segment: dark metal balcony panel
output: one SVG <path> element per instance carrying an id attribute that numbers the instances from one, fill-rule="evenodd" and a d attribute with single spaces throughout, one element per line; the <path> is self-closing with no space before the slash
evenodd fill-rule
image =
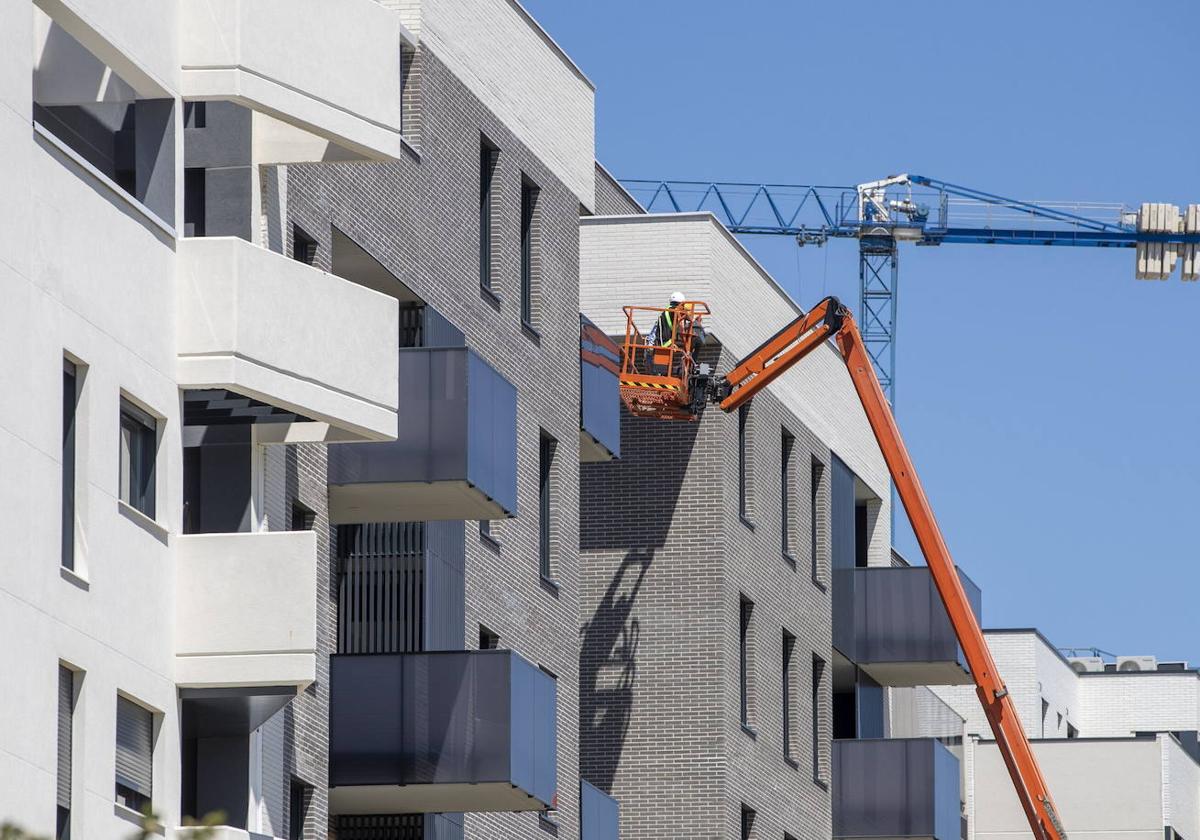
<path id="1" fill-rule="evenodd" d="M 580 398 L 580 461 L 606 461 L 620 456 L 620 400 L 619 385 L 620 347 L 587 318 L 581 315 L 580 354 L 581 393 Z"/>
<path id="2" fill-rule="evenodd" d="M 330 749 L 330 809 L 334 814 L 371 814 L 431 812 L 528 811 L 552 807 L 556 796 L 556 684 L 552 677 L 510 651 L 451 651 L 426 653 L 331 656 Z"/>
<path id="3" fill-rule="evenodd" d="M 864 567 L 835 569 L 833 584 L 833 645 L 846 657 L 860 666 L 875 680 L 884 686 L 951 685 L 969 684 L 971 680 L 954 631 L 927 567 Z M 981 596 L 979 588 L 960 570 L 959 575 L 976 616 L 981 616 Z"/>
<path id="4" fill-rule="evenodd" d="M 959 840 L 961 823 L 959 760 L 944 745 L 933 739 L 873 739 L 869 740 L 834 740 L 833 745 L 833 772 L 832 789 L 833 837 L 838 838 L 925 838 L 929 840 Z"/>
<path id="5" fill-rule="evenodd" d="M 397 441 L 335 448 L 329 451 L 330 516 L 334 525 L 378 521 L 419 521 L 505 518 L 516 514 L 516 388 L 469 348 L 406 348 L 399 350 L 400 403 Z"/>
<path id="6" fill-rule="evenodd" d="M 616 799 L 606 794 L 585 780 L 581 780 L 581 840 L 619 840 L 619 804 Z"/>

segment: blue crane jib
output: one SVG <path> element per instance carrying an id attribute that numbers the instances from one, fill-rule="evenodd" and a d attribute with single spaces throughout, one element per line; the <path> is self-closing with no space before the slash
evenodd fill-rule
<path id="1" fill-rule="evenodd" d="M 1172 204 L 1143 204 L 1136 209 L 1116 204 L 1021 201 L 917 175 L 901 174 L 851 187 L 692 181 L 624 180 L 620 181 L 648 212 L 710 211 L 734 234 L 789 235 L 800 245 L 825 243 L 829 238 L 851 238 L 859 240 L 860 316 L 864 343 L 889 401 L 895 401 L 895 348 L 899 242 L 933 246 L 947 243 L 1136 248 L 1135 276 L 1140 279 L 1167 280 L 1179 263 L 1182 280 L 1200 280 L 1200 203 L 1182 209 Z"/>

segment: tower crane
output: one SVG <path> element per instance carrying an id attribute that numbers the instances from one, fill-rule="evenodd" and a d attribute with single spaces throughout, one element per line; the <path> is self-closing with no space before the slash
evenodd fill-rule
<path id="1" fill-rule="evenodd" d="M 621 399 L 633 414 L 665 420 L 696 420 L 710 403 L 727 412 L 735 411 L 779 376 L 829 340 L 835 340 L 916 537 L 974 680 L 978 695 L 1035 840 L 1063 840 L 1067 837 L 1013 701 L 1001 678 L 896 423 L 862 336 L 849 310 L 831 296 L 793 320 L 721 375 L 695 360 L 692 348 L 703 342 L 703 321 L 710 311 L 703 301 L 685 301 L 668 309 L 626 306 L 626 329 L 619 380 Z M 662 323 L 670 323 L 652 338 L 642 336 L 635 321 L 652 312 Z"/>
<path id="2" fill-rule="evenodd" d="M 1125 248 L 1136 249 L 1136 278 L 1166 280 L 1180 261 L 1182 280 L 1200 280 L 1200 204 L 1191 204 L 1183 211 L 1171 204 L 1143 204 L 1136 210 L 1115 204 L 1036 202 L 1017 200 L 918 175 L 900 174 L 850 187 L 687 181 L 621 180 L 622 184 L 651 212 L 710 210 L 734 234 L 792 235 L 799 246 L 824 244 L 831 238 L 851 238 L 859 240 L 859 314 L 863 343 L 886 396 L 894 405 L 899 246 L 902 242 L 931 247 L 953 243 Z"/>

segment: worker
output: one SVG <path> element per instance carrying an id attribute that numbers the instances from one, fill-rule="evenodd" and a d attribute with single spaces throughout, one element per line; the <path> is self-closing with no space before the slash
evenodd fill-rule
<path id="1" fill-rule="evenodd" d="M 685 331 L 683 319 L 689 318 L 689 314 L 684 304 L 686 298 L 682 292 L 676 291 L 671 294 L 667 305 L 661 313 L 650 333 L 649 344 L 656 348 L 667 349 L 674 345 L 682 347 L 682 337 Z M 673 363 L 664 371 L 661 365 L 651 365 L 650 369 L 657 373 L 677 376 L 683 360 L 676 354 L 672 354 Z M 647 351 L 648 359 L 653 356 L 654 351 Z"/>
<path id="2" fill-rule="evenodd" d="M 663 310 L 651 331 L 649 341 L 653 346 L 666 348 L 670 347 L 675 337 L 675 326 L 677 318 L 682 312 L 682 305 L 686 299 L 682 292 L 676 291 L 671 294 L 667 307 Z"/>

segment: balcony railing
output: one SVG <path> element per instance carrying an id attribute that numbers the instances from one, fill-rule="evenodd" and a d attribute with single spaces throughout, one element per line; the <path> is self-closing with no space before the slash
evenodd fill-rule
<path id="1" fill-rule="evenodd" d="M 432 812 L 533 811 L 556 805 L 556 684 L 553 678 L 511 651 L 482 650 L 394 654 L 335 655 L 331 657 L 330 708 L 330 811 L 335 814 L 383 814 Z"/>
<path id="2" fill-rule="evenodd" d="M 516 514 L 516 388 L 468 347 L 438 347 L 399 349 L 400 412 L 396 441 L 330 449 L 328 475 L 331 520 L 336 524 L 394 521 L 498 519 Z"/>
<path id="3" fill-rule="evenodd" d="M 846 657 L 860 666 L 880 685 L 894 686 L 969 684 L 970 678 L 955 633 L 927 567 L 856 567 L 835 570 L 833 601 L 833 645 Z M 959 575 L 977 617 L 982 613 L 980 589 L 960 570 Z"/>
<path id="4" fill-rule="evenodd" d="M 834 740 L 833 745 L 833 769 L 832 790 L 833 836 L 837 838 L 869 838 L 945 840 L 960 840 L 961 820 L 959 761 L 947 747 L 934 739 L 872 739 L 868 740 Z"/>

